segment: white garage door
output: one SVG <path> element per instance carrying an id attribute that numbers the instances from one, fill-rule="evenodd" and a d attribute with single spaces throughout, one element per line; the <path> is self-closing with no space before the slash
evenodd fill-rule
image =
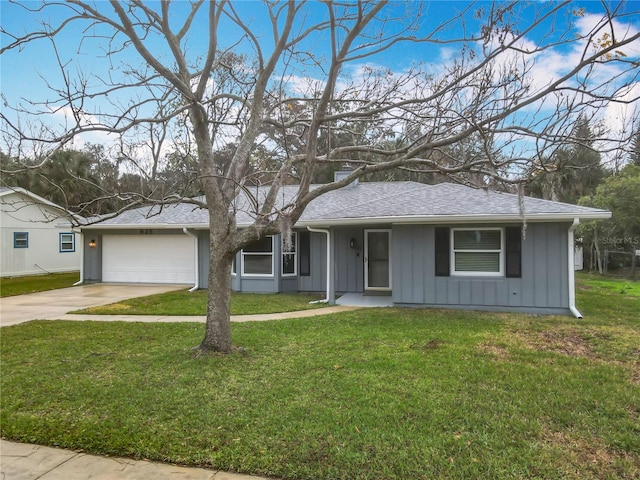
<path id="1" fill-rule="evenodd" d="M 160 283 L 192 284 L 195 280 L 195 253 L 194 238 L 186 235 L 104 235 L 103 239 L 102 260 L 102 282 Z"/>

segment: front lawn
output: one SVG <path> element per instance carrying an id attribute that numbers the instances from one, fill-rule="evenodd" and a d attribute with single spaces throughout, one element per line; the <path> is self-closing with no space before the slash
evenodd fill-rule
<path id="1" fill-rule="evenodd" d="M 70 272 L 51 274 L 0 278 L 0 297 L 4 297 L 24 294 L 69 287 L 73 286 L 73 284 L 79 281 L 79 272 Z"/>
<path id="2" fill-rule="evenodd" d="M 182 290 L 131 299 L 103 306 L 94 307 L 78 311 L 72 312 L 78 314 L 115 315 L 121 314 L 134 315 L 206 315 L 207 291 L 203 290 L 192 292 Z M 327 306 L 324 304 L 310 304 L 311 301 L 321 300 L 321 296 L 310 294 L 288 294 L 284 293 L 270 294 L 237 293 L 233 291 L 230 304 L 231 315 L 262 314 L 286 312 L 316 308 Z"/>
<path id="3" fill-rule="evenodd" d="M 232 324 L 234 342 L 238 349 L 233 355 L 194 357 L 192 349 L 202 339 L 203 325 L 36 321 L 2 329 L 0 354 L 2 363 L 0 432 L 4 438 L 81 450 L 91 453 L 127 456 L 293 479 L 569 478 L 636 478 L 640 477 L 640 305 L 634 289 L 602 287 L 582 278 L 577 301 L 586 319 L 436 310 L 370 309 L 314 318 Z"/>

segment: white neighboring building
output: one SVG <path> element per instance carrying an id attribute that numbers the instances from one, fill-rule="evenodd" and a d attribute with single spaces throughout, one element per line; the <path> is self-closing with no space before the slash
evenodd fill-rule
<path id="1" fill-rule="evenodd" d="M 582 271 L 584 268 L 583 252 L 583 248 L 582 246 L 576 245 L 574 249 L 574 262 L 575 270 L 578 271 Z"/>
<path id="2" fill-rule="evenodd" d="M 80 235 L 72 231 L 69 212 L 60 206 L 19 187 L 12 188 L 0 187 L 0 277 L 10 276 L 29 275 L 80 270 L 81 255 L 80 246 Z"/>

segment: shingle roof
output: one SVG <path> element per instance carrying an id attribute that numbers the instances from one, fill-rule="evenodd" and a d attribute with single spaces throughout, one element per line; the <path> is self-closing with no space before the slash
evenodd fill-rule
<path id="1" fill-rule="evenodd" d="M 461 185 L 447 183 L 429 185 L 413 182 L 362 182 L 354 186 L 348 186 L 322 195 L 311 202 L 297 223 L 301 226 L 313 226 L 359 223 L 389 223 L 473 221 L 510 221 L 525 218 L 532 220 L 569 220 L 575 218 L 608 218 L 611 213 L 602 210 L 528 197 L 522 198 L 523 210 L 518 195 L 472 188 Z M 92 227 L 96 228 L 101 226 L 170 227 L 205 227 L 209 224 L 206 210 L 190 203 L 164 206 L 144 207 L 129 211 Z M 246 194 L 241 194 L 235 202 L 238 226 L 248 225 L 253 222 L 252 206 Z M 297 186 L 284 186 L 278 197 L 279 206 L 285 205 L 294 198 L 297 192 Z M 261 202 L 266 194 L 267 188 L 256 188 L 251 193 Z"/>
<path id="2" fill-rule="evenodd" d="M 327 220 L 373 218 L 389 218 L 473 216 L 481 217 L 492 216 L 517 216 L 534 217 L 542 215 L 563 215 L 585 217 L 600 213 L 605 215 L 605 211 L 563 203 L 527 197 L 522 197 L 523 205 L 522 210 L 518 195 L 481 189 L 476 189 L 457 184 L 446 183 L 428 185 L 411 182 L 361 184 L 352 190 L 344 189 L 329 193 L 320 208 L 307 210 L 301 220 Z M 360 186 L 365 187 L 361 193 L 357 191 Z"/>
<path id="3" fill-rule="evenodd" d="M 115 217 L 106 219 L 91 225 L 92 227 L 129 225 L 138 227 L 169 226 L 181 227 L 195 225 L 203 225 L 208 224 L 208 215 L 206 210 L 193 204 L 181 203 L 161 206 L 157 205 L 141 207 L 126 211 Z M 90 222 L 96 219 L 89 219 Z"/>

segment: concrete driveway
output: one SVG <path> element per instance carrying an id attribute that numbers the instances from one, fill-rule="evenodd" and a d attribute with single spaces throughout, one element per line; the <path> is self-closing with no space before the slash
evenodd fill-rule
<path id="1" fill-rule="evenodd" d="M 0 298 L 0 327 L 13 325 L 36 319 L 54 319 L 59 318 L 68 312 L 84 308 L 108 304 L 131 298 L 144 296 L 176 290 L 189 288 L 189 285 L 161 285 L 123 284 L 91 284 L 43 292 Z"/>

